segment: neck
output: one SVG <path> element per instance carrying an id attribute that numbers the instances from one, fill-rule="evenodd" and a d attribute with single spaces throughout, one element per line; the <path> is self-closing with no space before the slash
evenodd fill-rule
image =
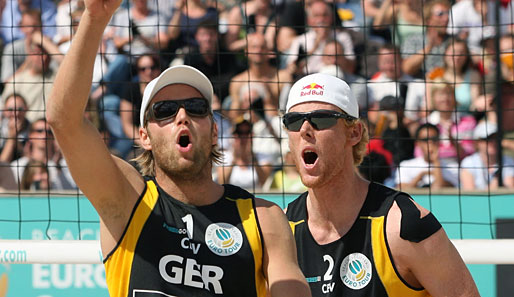
<path id="1" fill-rule="evenodd" d="M 195 179 L 182 179 L 168 176 L 161 171 L 156 171 L 156 180 L 163 190 L 174 198 L 184 203 L 199 206 L 212 204 L 218 200 L 222 195 L 224 190 L 222 186 L 214 182 L 209 170 L 209 174 L 205 174 L 205 172 L 200 173 Z"/>
<path id="2" fill-rule="evenodd" d="M 204 50 L 200 49 L 200 52 L 202 57 L 207 64 L 212 65 L 215 61 L 216 56 L 216 52 L 211 50 Z"/>
<path id="3" fill-rule="evenodd" d="M 341 176 L 335 179 L 331 182 L 318 187 L 310 188 L 307 201 L 308 221 L 311 233 L 318 243 L 322 244 L 332 242 L 338 239 L 346 234 L 354 223 L 359 213 L 366 198 L 369 186 L 369 182 L 360 177 L 355 171 L 351 171 L 347 176 Z"/>
<path id="4" fill-rule="evenodd" d="M 270 70 L 270 65 L 264 62 L 262 63 L 252 63 L 249 68 L 249 71 L 252 76 L 259 77 L 265 76 L 270 73 L 269 68 Z"/>

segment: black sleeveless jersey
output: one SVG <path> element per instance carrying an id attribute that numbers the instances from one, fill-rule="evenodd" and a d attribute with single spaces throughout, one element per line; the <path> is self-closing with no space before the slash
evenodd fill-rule
<path id="1" fill-rule="evenodd" d="M 255 208 L 254 196 L 238 187 L 225 185 L 223 197 L 213 204 L 205 206 L 194 206 L 182 203 L 165 193 L 157 184 L 155 180 L 147 178 L 145 189 L 135 207 L 125 231 L 117 246 L 104 260 L 108 289 L 111 297 L 218 296 L 266 296 L 266 286 L 262 266 L 262 239 Z"/>
<path id="2" fill-rule="evenodd" d="M 313 297 L 327 296 L 334 297 L 346 296 L 363 297 L 384 297 L 388 296 L 401 297 L 413 297 L 430 296 L 426 290 L 411 287 L 400 277 L 395 268 L 387 243 L 385 224 L 388 212 L 394 201 L 401 200 L 414 206 L 408 195 L 375 183 L 371 183 L 365 201 L 357 219 L 349 231 L 341 238 L 328 244 L 320 245 L 315 241 L 310 232 L 307 222 L 307 211 L 306 207 L 307 191 L 288 205 L 287 214 L 297 244 L 299 264 L 310 286 Z"/>

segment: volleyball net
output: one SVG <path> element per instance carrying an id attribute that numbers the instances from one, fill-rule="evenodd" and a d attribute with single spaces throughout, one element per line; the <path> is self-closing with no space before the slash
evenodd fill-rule
<path id="1" fill-rule="evenodd" d="M 514 8 L 510 1 L 416 1 L 408 10 L 415 18 L 401 23 L 404 2 L 384 1 L 383 5 L 359 0 L 337 1 L 201 1 L 201 7 L 188 0 L 179 11 L 170 0 L 147 0 L 144 17 L 133 17 L 137 7 L 127 0 L 116 13 L 107 28 L 96 58 L 91 92 L 86 117 L 99 129 L 112 153 L 128 161 L 142 152 L 137 147 L 140 99 L 145 84 L 169 66 L 184 64 L 196 67 L 208 76 L 214 87 L 213 114 L 219 128 L 218 148 L 224 153 L 223 164 L 213 167 L 213 178 L 220 183 L 233 183 L 283 207 L 305 190 L 291 157 L 286 132 L 282 124 L 289 90 L 293 83 L 306 74 L 320 72 L 337 76 L 346 81 L 359 103 L 361 118 L 366 125 L 371 140 L 358 171 L 366 178 L 410 193 L 417 202 L 434 213 L 468 264 L 514 264 L 514 110 Z M 2 13 L 0 32 L 3 48 L 1 59 L 0 144 L 0 264 L 29 263 L 100 263 L 98 215 L 76 185 L 44 119 L 45 107 L 58 68 L 71 43 L 84 8 L 81 1 L 38 0 L 22 11 L 16 1 L 7 1 Z M 316 84 L 304 86 L 306 92 L 324 88 Z M 249 145 L 254 157 L 245 156 Z M 430 151 L 439 150 L 435 160 Z"/>

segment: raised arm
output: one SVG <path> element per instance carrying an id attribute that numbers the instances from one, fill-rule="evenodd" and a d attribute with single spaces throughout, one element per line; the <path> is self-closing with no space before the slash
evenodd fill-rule
<path id="1" fill-rule="evenodd" d="M 268 284 L 271 297 L 281 296 L 282 297 L 300 297 L 311 296 L 310 289 L 298 265 L 295 242 L 284 212 L 275 204 L 261 199 L 256 199 L 257 213 L 263 236 L 264 247 L 263 266 L 264 271 Z"/>
<path id="2" fill-rule="evenodd" d="M 61 148 L 73 177 L 77 184 L 98 212 L 102 223 L 102 247 L 104 254 L 112 249 L 121 235 L 130 215 L 131 210 L 144 186 L 144 182 L 136 170 L 127 163 L 111 156 L 98 131 L 84 116 L 92 81 L 92 75 L 95 56 L 104 30 L 108 22 L 121 0 L 85 0 L 86 8 L 71 47 L 64 59 L 57 74 L 52 92 L 47 104 L 47 119 Z"/>

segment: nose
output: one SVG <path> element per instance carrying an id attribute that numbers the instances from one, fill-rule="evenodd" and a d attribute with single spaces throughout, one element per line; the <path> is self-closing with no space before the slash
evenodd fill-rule
<path id="1" fill-rule="evenodd" d="M 175 118 L 175 121 L 177 125 L 182 125 L 180 124 L 186 125 L 190 123 L 190 118 L 185 109 L 182 105 L 177 112 L 177 114 Z"/>
<path id="2" fill-rule="evenodd" d="M 304 138 L 312 138 L 313 134 L 314 128 L 308 120 L 304 119 L 304 120 L 300 129 L 300 135 Z"/>

